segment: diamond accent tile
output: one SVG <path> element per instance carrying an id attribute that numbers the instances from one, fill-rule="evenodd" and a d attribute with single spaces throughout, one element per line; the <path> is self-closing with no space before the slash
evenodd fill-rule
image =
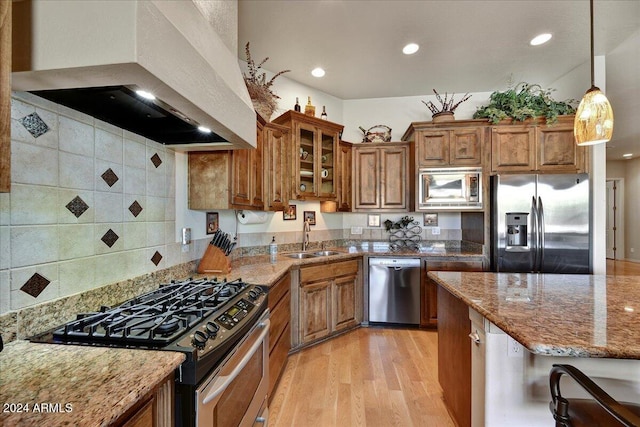
<path id="1" fill-rule="evenodd" d="M 151 260 L 156 266 L 159 264 L 163 257 L 162 256 L 158 251 L 156 251 L 151 259 Z"/>
<path id="2" fill-rule="evenodd" d="M 50 283 L 50 281 L 44 277 L 37 273 L 31 276 L 31 277 L 20 289 L 24 292 L 30 295 L 35 298 L 39 296 Z"/>
<path id="3" fill-rule="evenodd" d="M 101 239 L 107 246 L 111 248 L 119 238 L 119 236 L 111 229 L 109 229 L 102 237 Z"/>
<path id="4" fill-rule="evenodd" d="M 136 199 L 129 207 L 129 209 L 133 216 L 136 217 L 138 216 L 143 209 Z"/>
<path id="5" fill-rule="evenodd" d="M 47 132 L 49 129 L 48 125 L 42 120 L 38 114 L 34 112 L 34 113 L 28 115 L 19 120 L 22 125 L 29 131 L 34 138 L 37 138 Z"/>
<path id="6" fill-rule="evenodd" d="M 151 161 L 157 169 L 162 163 L 162 161 L 160 157 L 156 152 L 150 159 Z"/>
<path id="7" fill-rule="evenodd" d="M 111 168 L 108 168 L 101 176 L 106 183 L 111 187 L 119 180 L 118 176 L 115 173 Z"/>
<path id="8" fill-rule="evenodd" d="M 90 207 L 79 197 L 81 196 L 77 196 L 69 202 L 65 207 L 78 218 Z"/>

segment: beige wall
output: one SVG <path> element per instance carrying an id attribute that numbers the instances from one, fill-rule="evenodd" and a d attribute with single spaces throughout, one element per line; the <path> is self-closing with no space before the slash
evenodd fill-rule
<path id="1" fill-rule="evenodd" d="M 612 179 L 616 178 L 624 180 L 624 189 L 622 197 L 624 198 L 624 210 L 623 214 L 625 247 L 624 252 L 620 257 L 626 259 L 634 261 L 640 261 L 640 218 L 637 213 L 640 212 L 640 158 L 636 158 L 629 160 L 607 161 L 607 179 Z M 633 254 L 630 249 L 634 250 Z"/>

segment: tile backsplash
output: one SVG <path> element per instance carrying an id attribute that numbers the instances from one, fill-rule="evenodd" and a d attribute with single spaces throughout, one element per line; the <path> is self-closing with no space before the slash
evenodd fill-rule
<path id="1" fill-rule="evenodd" d="M 12 93 L 11 116 L 11 174 L 12 188 L 10 193 L 0 194 L 0 315 L 170 267 L 197 259 L 195 245 L 183 254 L 175 232 L 175 153 L 160 144 L 86 115 L 27 93 Z"/>

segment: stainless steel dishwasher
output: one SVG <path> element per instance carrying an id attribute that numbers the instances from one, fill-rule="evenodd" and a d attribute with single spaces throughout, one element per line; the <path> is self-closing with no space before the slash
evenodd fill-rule
<path id="1" fill-rule="evenodd" d="M 389 323 L 418 325 L 420 321 L 420 258 L 369 258 L 369 323 Z"/>

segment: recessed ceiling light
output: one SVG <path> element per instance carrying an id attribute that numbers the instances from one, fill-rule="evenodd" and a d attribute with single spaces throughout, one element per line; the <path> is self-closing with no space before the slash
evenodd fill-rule
<path id="1" fill-rule="evenodd" d="M 208 128 L 203 126 L 198 126 L 197 130 L 203 133 L 211 133 L 211 129 Z"/>
<path id="2" fill-rule="evenodd" d="M 530 45 L 535 46 L 537 46 L 545 43 L 549 41 L 552 37 L 552 35 L 548 33 L 544 33 L 539 35 L 535 37 L 530 41 Z"/>
<path id="3" fill-rule="evenodd" d="M 324 76 L 325 74 L 325 70 L 319 67 L 317 67 L 311 71 L 311 73 L 314 77 L 318 77 L 319 78 Z"/>
<path id="4" fill-rule="evenodd" d="M 146 99 L 153 100 L 157 99 L 156 98 L 152 93 L 142 90 L 136 90 L 136 94 Z"/>
<path id="5" fill-rule="evenodd" d="M 634 155 L 631 153 L 627 153 L 622 155 L 624 156 L 622 157 L 626 158 L 630 158 Z"/>
<path id="6" fill-rule="evenodd" d="M 416 53 L 419 49 L 419 45 L 415 43 L 410 43 L 405 46 L 404 46 L 402 50 L 404 54 L 409 55 Z"/>

